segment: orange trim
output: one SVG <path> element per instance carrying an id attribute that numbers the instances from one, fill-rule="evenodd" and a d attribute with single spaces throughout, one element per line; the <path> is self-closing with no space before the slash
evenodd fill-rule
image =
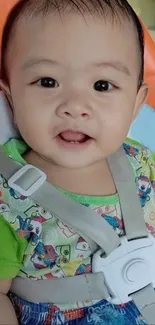
<path id="1" fill-rule="evenodd" d="M 149 86 L 149 94 L 147 102 L 148 106 L 149 105 L 155 109 L 155 43 L 152 39 L 148 31 L 144 25 L 142 23 L 144 32 L 145 50 L 145 59 L 144 76 L 144 80 Z"/>
<path id="2" fill-rule="evenodd" d="M 68 321 L 69 321 L 82 318 L 84 317 L 84 312 L 82 308 L 81 309 L 77 309 L 73 310 L 64 311 L 64 315 L 67 320 Z"/>
<path id="3" fill-rule="evenodd" d="M 17 0 L 0 0 L 0 43 L 1 41 L 2 30 L 7 16 L 10 10 L 15 4 L 16 2 L 17 4 Z"/>

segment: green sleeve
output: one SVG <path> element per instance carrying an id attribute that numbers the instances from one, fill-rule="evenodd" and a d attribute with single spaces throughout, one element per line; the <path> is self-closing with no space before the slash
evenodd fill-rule
<path id="1" fill-rule="evenodd" d="M 125 143 L 129 144 L 129 145 L 137 148 L 141 150 L 141 149 L 145 147 L 142 145 L 142 144 L 135 140 L 130 138 L 126 138 L 126 139 Z"/>
<path id="2" fill-rule="evenodd" d="M 27 242 L 24 238 L 20 237 L 16 233 L 7 221 L 4 220 L 3 216 L 0 215 L 0 278 L 3 279 L 1 278 L 11 279 L 17 276 L 23 259 L 24 253 L 28 243 Z"/>

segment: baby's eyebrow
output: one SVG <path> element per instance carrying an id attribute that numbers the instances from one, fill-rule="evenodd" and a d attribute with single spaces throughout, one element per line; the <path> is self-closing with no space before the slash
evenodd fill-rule
<path id="1" fill-rule="evenodd" d="M 58 65 L 60 64 L 56 61 L 51 59 L 37 58 L 30 58 L 29 60 L 25 62 L 22 66 L 22 70 L 26 70 L 30 68 L 34 68 L 35 66 L 43 64 L 52 65 Z"/>
<path id="2" fill-rule="evenodd" d="M 131 76 L 129 69 L 123 64 L 121 62 L 117 61 L 106 61 L 104 62 L 98 62 L 93 64 L 94 67 L 103 68 L 112 68 L 127 75 L 127 76 Z"/>
<path id="3" fill-rule="evenodd" d="M 102 68 L 112 68 L 118 71 L 127 75 L 127 76 L 131 76 L 129 69 L 124 65 L 121 62 L 117 61 L 107 61 L 103 62 L 97 62 L 92 64 L 92 66 L 97 67 L 101 69 Z M 31 58 L 23 64 L 22 69 L 23 70 L 25 70 L 36 67 L 37 66 L 42 64 L 51 65 L 60 65 L 60 63 L 56 61 L 51 59 L 41 58 Z"/>

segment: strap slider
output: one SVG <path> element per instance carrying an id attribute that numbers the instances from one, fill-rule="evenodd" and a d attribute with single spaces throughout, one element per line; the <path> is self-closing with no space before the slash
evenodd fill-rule
<path id="1" fill-rule="evenodd" d="M 35 192 L 43 185 L 47 178 L 46 174 L 37 168 L 33 166 L 28 164 L 23 167 L 18 171 L 9 179 L 8 183 L 9 187 L 10 187 L 21 194 L 22 195 L 26 197 L 30 196 Z"/>

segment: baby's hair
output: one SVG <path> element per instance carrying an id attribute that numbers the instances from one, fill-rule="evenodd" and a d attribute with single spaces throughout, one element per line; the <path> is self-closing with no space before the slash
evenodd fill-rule
<path id="1" fill-rule="evenodd" d="M 17 22 L 21 19 L 27 17 L 35 17 L 39 15 L 48 16 L 49 13 L 57 14 L 61 15 L 66 12 L 80 12 L 83 16 L 87 14 L 97 15 L 105 17 L 110 14 L 113 21 L 118 20 L 122 17 L 129 19 L 134 24 L 135 28 L 135 33 L 137 33 L 137 38 L 140 56 L 139 59 L 140 63 L 139 86 L 140 87 L 143 81 L 144 69 L 144 39 L 143 30 L 140 22 L 137 16 L 132 8 L 126 0 L 19 0 L 17 4 L 13 8 L 9 14 L 4 27 L 3 32 L 2 40 L 1 65 L 1 78 L 4 82 L 9 83 L 6 65 L 6 56 L 10 39 Z"/>

